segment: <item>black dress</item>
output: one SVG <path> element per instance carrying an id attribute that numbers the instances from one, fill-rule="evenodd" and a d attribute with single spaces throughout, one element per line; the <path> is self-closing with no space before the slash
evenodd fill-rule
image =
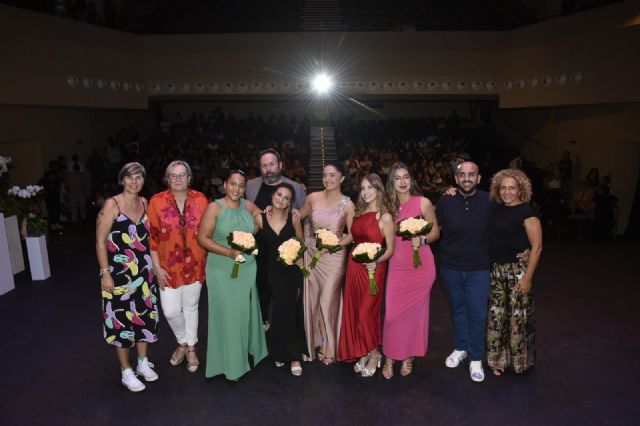
<path id="1" fill-rule="evenodd" d="M 272 297 L 272 308 L 271 325 L 266 335 L 269 354 L 272 359 L 279 362 L 300 361 L 303 354 L 307 353 L 304 327 L 303 300 L 303 275 L 297 265 L 287 266 L 278 261 L 278 247 L 285 241 L 296 236 L 291 214 L 288 215 L 286 224 L 277 235 L 271 227 L 264 212 L 262 216 L 263 226 L 261 236 L 264 246 L 261 256 L 266 256 L 266 260 L 268 273 L 267 278 Z"/>

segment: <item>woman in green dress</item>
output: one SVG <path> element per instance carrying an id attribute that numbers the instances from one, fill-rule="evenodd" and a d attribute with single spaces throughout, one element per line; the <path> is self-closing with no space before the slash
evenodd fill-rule
<path id="1" fill-rule="evenodd" d="M 224 183 L 225 196 L 209 204 L 202 217 L 198 234 L 198 242 L 209 252 L 206 267 L 206 279 L 208 290 L 209 309 L 208 328 L 208 341 L 206 361 L 206 377 L 212 377 L 223 373 L 228 380 L 236 380 L 250 370 L 248 354 L 252 355 L 254 366 L 268 355 L 256 287 L 256 264 L 253 255 L 243 254 L 245 262 L 240 264 L 237 278 L 230 278 L 235 258 L 242 253 L 229 247 L 227 236 L 234 231 L 255 232 L 253 214 L 260 210 L 251 202 L 243 198 L 245 192 L 246 180 L 243 172 L 236 170 L 230 172 Z"/>

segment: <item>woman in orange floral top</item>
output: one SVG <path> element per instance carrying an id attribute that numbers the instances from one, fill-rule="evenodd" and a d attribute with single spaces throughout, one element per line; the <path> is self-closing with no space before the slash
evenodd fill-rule
<path id="1" fill-rule="evenodd" d="M 197 342 L 198 316 L 198 307 L 206 263 L 206 251 L 197 243 L 197 234 L 201 217 L 208 204 L 205 194 L 188 188 L 192 175 L 190 166 L 186 162 L 178 160 L 170 163 L 166 168 L 165 179 L 169 189 L 153 196 L 148 207 L 148 214 L 151 225 L 151 236 L 150 245 L 154 271 L 160 288 L 160 299 L 164 314 L 177 339 L 179 345 L 170 358 L 171 365 L 178 366 L 186 357 L 188 371 L 195 372 L 200 364 L 194 348 Z"/>

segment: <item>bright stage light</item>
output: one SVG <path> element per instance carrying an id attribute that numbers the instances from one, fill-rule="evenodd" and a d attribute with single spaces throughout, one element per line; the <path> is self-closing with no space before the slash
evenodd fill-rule
<path id="1" fill-rule="evenodd" d="M 324 95 L 331 91 L 334 85 L 332 80 L 326 73 L 322 73 L 317 75 L 312 79 L 312 83 L 311 85 L 313 89 L 316 93 L 320 95 Z"/>

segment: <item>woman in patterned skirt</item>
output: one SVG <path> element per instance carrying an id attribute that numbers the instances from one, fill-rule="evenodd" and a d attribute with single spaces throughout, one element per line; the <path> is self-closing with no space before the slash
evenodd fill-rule
<path id="1" fill-rule="evenodd" d="M 530 181 L 522 171 L 514 169 L 508 169 L 498 172 L 493 178 L 491 184 L 491 197 L 495 200 L 496 204 L 490 220 L 491 262 L 491 283 L 487 324 L 487 361 L 496 376 L 501 375 L 510 365 L 516 373 L 523 373 L 535 364 L 535 327 L 533 297 L 531 289 L 533 276 L 538 264 L 542 248 L 542 235 L 541 224 L 529 202 L 532 194 Z M 530 248 L 529 261 L 518 260 L 517 254 Z"/>
<path id="2" fill-rule="evenodd" d="M 156 342 L 159 317 L 157 304 L 158 298 L 149 248 L 149 233 L 150 227 L 146 210 L 147 202 L 139 194 L 144 184 L 145 170 L 143 166 L 135 162 L 125 164 L 119 172 L 118 179 L 123 188 L 121 193 L 107 200 L 97 218 L 96 233 L 96 248 L 102 292 L 102 303 L 104 322 L 103 328 L 105 341 L 116 348 L 116 353 L 121 369 L 121 381 L 130 391 L 137 392 L 144 390 L 145 386 L 136 376 L 129 364 L 129 349 L 137 345 L 138 359 L 136 372 L 148 382 L 155 381 L 158 377 L 147 357 L 147 343 Z"/>

